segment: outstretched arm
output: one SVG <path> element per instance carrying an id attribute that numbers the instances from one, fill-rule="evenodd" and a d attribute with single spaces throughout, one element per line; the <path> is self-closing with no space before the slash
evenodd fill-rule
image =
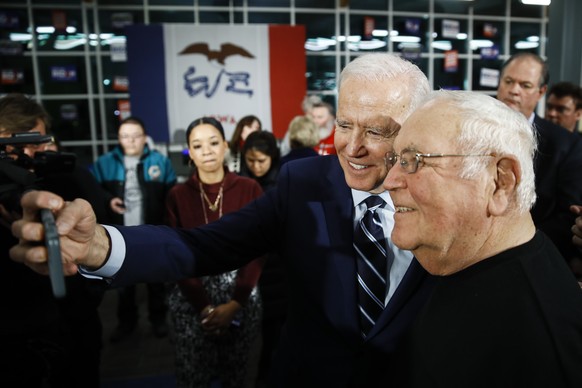
<path id="1" fill-rule="evenodd" d="M 19 240 L 19 244 L 10 249 L 10 256 L 15 261 L 23 263 L 39 273 L 48 275 L 47 251 L 44 245 L 40 244 L 44 239 L 44 228 L 40 220 L 39 210 L 43 208 L 49 209 L 54 213 L 60 241 L 64 275 L 71 275 L 77 273 L 78 265 L 82 265 L 90 269 L 96 269 L 102 266 L 107 259 L 110 248 L 110 240 L 105 229 L 96 223 L 96 218 L 91 206 L 87 201 L 80 199 L 70 202 L 66 202 L 60 197 L 50 192 L 42 191 L 30 191 L 22 197 L 21 203 L 23 210 L 23 218 L 12 223 L 12 232 Z"/>

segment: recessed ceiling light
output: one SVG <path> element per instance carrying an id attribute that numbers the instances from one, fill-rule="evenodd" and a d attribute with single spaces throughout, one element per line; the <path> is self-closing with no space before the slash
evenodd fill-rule
<path id="1" fill-rule="evenodd" d="M 522 0 L 520 1 L 524 4 L 531 5 L 543 5 L 545 6 L 550 5 L 551 1 L 552 0 Z"/>

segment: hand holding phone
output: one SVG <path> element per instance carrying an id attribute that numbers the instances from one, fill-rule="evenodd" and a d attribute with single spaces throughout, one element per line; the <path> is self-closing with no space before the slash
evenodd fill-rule
<path id="1" fill-rule="evenodd" d="M 45 243 L 48 253 L 49 278 L 50 277 L 53 294 L 56 298 L 62 298 L 66 296 L 66 289 L 62 265 L 59 238 L 53 214 L 49 209 L 41 209 L 41 218 L 45 231 Z"/>

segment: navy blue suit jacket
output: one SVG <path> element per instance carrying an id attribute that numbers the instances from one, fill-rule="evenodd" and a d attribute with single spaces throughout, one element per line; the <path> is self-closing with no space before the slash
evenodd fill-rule
<path id="1" fill-rule="evenodd" d="M 144 281 L 160 281 L 220 272 L 236 268 L 269 251 L 276 251 L 284 261 L 289 281 L 289 312 L 272 372 L 274 386 L 302 386 L 335 387 L 366 386 L 378 378 L 386 386 L 400 379 L 398 367 L 393 358 L 399 351 L 398 346 L 430 293 L 434 279 L 425 272 L 415 259 L 378 322 L 365 341 L 361 339 L 358 314 L 355 253 L 353 247 L 353 200 L 337 158 L 333 156 L 301 159 L 286 164 L 281 171 L 277 186 L 241 210 L 224 216 L 221 220 L 197 229 L 179 231 L 164 227 L 120 227 L 128 246 L 125 262 L 113 282 L 113 286 Z"/>
<path id="2" fill-rule="evenodd" d="M 563 256 L 568 260 L 578 255 L 578 251 L 571 242 L 572 235 L 571 228 L 575 221 L 575 215 L 569 211 L 569 205 L 582 205 L 582 137 L 536 115 L 533 123 L 538 135 L 538 151 L 536 155 L 534 167 L 536 176 L 535 180 L 537 199 L 531 213 L 536 227 L 549 236 Z"/>

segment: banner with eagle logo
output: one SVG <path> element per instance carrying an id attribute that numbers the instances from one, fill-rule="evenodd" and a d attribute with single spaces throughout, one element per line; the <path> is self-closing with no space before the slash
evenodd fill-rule
<path id="1" fill-rule="evenodd" d="M 135 25 L 127 28 L 128 71 L 131 112 L 145 121 L 149 135 L 159 142 L 185 142 L 184 131 L 193 119 L 203 116 L 213 116 L 222 122 L 229 141 L 239 118 L 251 114 L 260 118 L 265 129 L 273 131 L 278 138 L 283 137 L 291 120 L 295 115 L 302 114 L 301 102 L 306 93 L 305 31 L 303 26 L 271 25 L 237 25 L 211 24 L 205 25 L 165 24 L 161 25 Z"/>

